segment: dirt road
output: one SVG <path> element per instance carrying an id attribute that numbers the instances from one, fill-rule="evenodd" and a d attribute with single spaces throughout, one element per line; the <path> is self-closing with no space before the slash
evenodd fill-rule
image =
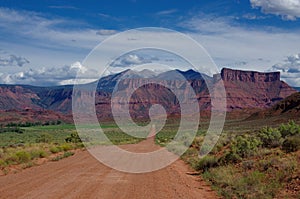
<path id="1" fill-rule="evenodd" d="M 180 160 L 165 168 L 154 172 L 142 174 L 132 174 L 120 172 L 112 169 L 100 163 L 95 159 L 86 151 L 82 151 L 77 153 L 73 156 L 57 162 L 49 162 L 40 166 L 30 168 L 18 173 L 0 177 L 0 198 L 49 198 L 53 199 L 60 198 L 86 198 L 117 199 L 121 198 L 126 199 L 131 199 L 140 198 L 144 199 L 175 198 L 183 198 L 187 199 L 192 198 L 205 198 L 210 199 L 217 198 L 216 194 L 198 177 L 186 174 L 189 170 L 187 165 Z M 137 147 L 140 147 L 142 143 L 139 144 L 124 146 L 132 150 Z"/>

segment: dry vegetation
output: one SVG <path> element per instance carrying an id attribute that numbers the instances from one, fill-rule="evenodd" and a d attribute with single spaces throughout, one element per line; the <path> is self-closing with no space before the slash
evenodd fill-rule
<path id="1" fill-rule="evenodd" d="M 300 198 L 300 192 L 300 126 L 292 121 L 275 128 L 265 127 L 258 130 L 246 133 L 237 131 L 224 134 L 210 153 L 203 158 L 199 158 L 198 153 L 203 141 L 204 135 L 200 131 L 189 150 L 181 157 L 203 176 L 223 198 L 251 198 L 255 199 L 278 198 Z M 166 131 L 157 135 L 157 142 L 163 145 L 169 141 L 172 136 L 172 132 Z"/>

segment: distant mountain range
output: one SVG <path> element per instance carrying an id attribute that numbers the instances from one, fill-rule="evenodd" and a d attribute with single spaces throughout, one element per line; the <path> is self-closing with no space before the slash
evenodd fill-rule
<path id="1" fill-rule="evenodd" d="M 162 81 L 177 88 L 181 96 L 185 97 L 187 83 L 191 85 L 196 94 L 201 111 L 209 111 L 211 107 L 211 103 L 208 90 L 208 87 L 217 86 L 223 80 L 226 91 L 227 110 L 231 112 L 237 110 L 251 110 L 264 109 L 268 108 L 297 91 L 281 80 L 280 79 L 280 72 L 262 73 L 251 71 L 234 70 L 225 68 L 220 73 L 210 77 L 192 70 L 184 71 L 177 70 L 169 71 L 158 74 L 148 70 L 144 70 L 139 72 L 129 70 L 101 78 L 98 82 L 82 85 L 83 87 L 92 84 L 97 84 L 97 90 L 95 99 L 95 103 L 98 117 L 104 119 L 112 119 L 110 103 L 112 92 L 116 85 L 126 93 L 128 89 L 134 87 L 138 82 L 142 81 L 146 82 L 155 78 L 157 82 Z M 72 109 L 72 98 L 73 86 L 39 87 L 24 85 L 0 85 L 0 115 L 2 116 L 10 112 L 19 112 L 22 121 L 22 114 L 29 120 L 36 120 L 35 114 L 54 114 L 53 118 L 59 118 L 63 120 L 70 120 Z M 135 92 L 130 101 L 131 113 L 132 117 L 136 118 L 141 117 L 147 117 L 148 114 L 147 110 L 155 103 L 162 104 L 166 109 L 168 114 L 180 114 L 180 108 L 176 96 L 169 90 L 162 86 L 152 84 L 140 88 Z M 117 101 L 121 104 L 126 101 L 120 97 Z M 44 118 L 40 118 L 40 120 L 51 120 L 51 116 Z M 0 121 L 1 122 L 9 120 L 4 116 Z M 86 92 L 92 92 L 87 90 Z"/>

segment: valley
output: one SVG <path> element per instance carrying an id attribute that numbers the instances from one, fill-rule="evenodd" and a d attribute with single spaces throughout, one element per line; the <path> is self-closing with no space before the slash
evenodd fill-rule
<path id="1" fill-rule="evenodd" d="M 141 81 L 147 82 L 154 78 L 178 89 L 184 103 L 187 98 L 186 84 L 190 84 L 195 92 L 200 109 L 201 118 L 196 136 L 186 152 L 176 162 L 161 170 L 143 174 L 132 174 L 120 172 L 101 164 L 86 150 L 88 139 L 82 144 L 83 137 L 78 137 L 72 117 L 72 86 L 40 87 L 17 85 L 0 85 L 0 122 L 1 126 L 0 139 L 0 167 L 1 171 L 0 182 L 0 193 L 2 198 L 38 197 L 46 188 L 48 193 L 43 193 L 44 198 L 72 198 L 76 197 L 107 198 L 115 197 L 120 198 L 152 198 L 159 193 L 162 198 L 176 197 L 181 198 L 272 198 L 276 197 L 297 198 L 300 189 L 297 183 L 299 179 L 300 144 L 299 140 L 300 130 L 300 96 L 298 92 L 280 79 L 280 73 L 264 73 L 227 69 L 223 69 L 220 74 L 211 77 L 200 74 L 192 70 L 186 71 L 169 71 L 162 74 L 154 75 L 146 71 L 140 74 L 133 71 L 107 76 L 92 84 L 97 84 L 95 103 L 97 116 L 102 129 L 112 144 L 130 151 L 151 151 L 163 148 L 175 137 L 180 121 L 180 109 L 177 98 L 167 89 L 160 85 L 152 84 L 139 88 L 129 100 L 130 114 L 136 123 L 142 126 L 149 123 L 149 109 L 154 104 L 160 104 L 166 109 L 167 121 L 166 126 L 153 137 L 136 138 L 121 131 L 113 120 L 111 109 L 112 90 L 118 84 L 121 91 L 126 93 L 128 88 L 134 88 L 134 85 Z M 207 156 L 199 158 L 198 154 L 205 137 L 209 124 L 211 105 L 209 89 L 218 86 L 222 80 L 226 93 L 226 119 L 223 131 L 216 145 Z M 92 91 L 88 89 L 88 85 L 82 85 L 82 95 L 90 95 Z M 188 81 L 168 79 L 178 73 Z M 118 104 L 126 103 L 122 97 L 114 99 Z M 110 143 L 97 143 L 97 146 L 104 147 Z M 96 124 L 86 124 L 88 128 L 94 128 Z M 170 153 L 176 154 L 176 150 L 169 149 Z M 268 179 L 274 182 L 270 185 Z M 113 191 L 116 187 L 120 191 Z M 126 78 L 120 79 L 123 74 Z"/>

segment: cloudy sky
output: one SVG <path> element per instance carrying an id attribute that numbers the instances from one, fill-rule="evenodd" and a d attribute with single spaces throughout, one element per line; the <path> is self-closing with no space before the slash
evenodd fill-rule
<path id="1" fill-rule="evenodd" d="M 300 86 L 300 0 L 233 0 L 229 1 L 219 0 L 190 0 L 186 1 L 178 0 L 102 0 L 78 1 L 56 0 L 49 1 L 43 0 L 1 0 L 0 5 L 0 83 L 15 84 L 29 84 L 42 86 L 67 84 L 72 83 L 77 73 L 85 74 L 86 82 L 89 78 L 96 78 L 98 74 L 82 63 L 91 50 L 101 42 L 115 34 L 134 28 L 149 27 L 163 27 L 187 34 L 203 46 L 216 64 L 219 70 L 224 67 L 249 70 L 268 71 L 281 71 L 283 80 L 294 86 Z M 181 63 L 170 55 L 156 56 L 161 53 L 154 54 L 134 52 L 114 61 L 115 68 L 119 68 L 151 63 L 161 59 L 165 64 L 174 65 Z M 133 36 L 127 39 L 133 41 L 137 38 Z M 196 57 L 198 52 L 192 52 Z"/>

